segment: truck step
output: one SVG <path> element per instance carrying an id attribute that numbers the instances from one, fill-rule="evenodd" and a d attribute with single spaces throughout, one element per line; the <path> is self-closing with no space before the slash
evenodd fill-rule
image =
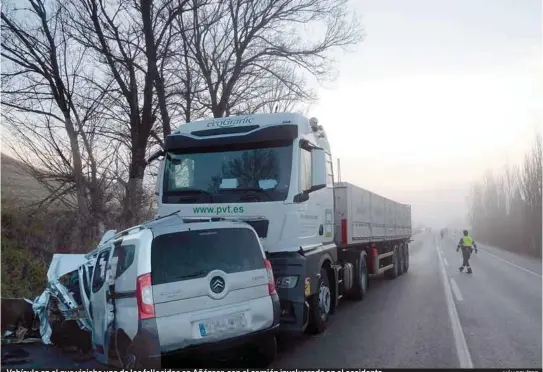
<path id="1" fill-rule="evenodd" d="M 395 265 L 391 264 L 384 267 L 379 268 L 377 273 L 371 274 L 368 276 L 371 278 L 377 277 L 385 273 L 385 271 L 386 271 L 393 268 L 394 266 Z"/>

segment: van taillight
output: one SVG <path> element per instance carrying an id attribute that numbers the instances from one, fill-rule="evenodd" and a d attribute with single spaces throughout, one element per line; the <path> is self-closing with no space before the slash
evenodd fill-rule
<path id="1" fill-rule="evenodd" d="M 154 318 L 155 317 L 155 313 L 153 297 L 152 289 L 151 274 L 150 273 L 139 276 L 137 279 L 137 298 L 139 320 Z"/>
<path id="2" fill-rule="evenodd" d="M 269 260 L 265 259 L 265 267 L 267 271 L 268 277 L 268 282 L 269 294 L 272 295 L 276 294 L 276 290 L 274 277 L 271 264 Z"/>

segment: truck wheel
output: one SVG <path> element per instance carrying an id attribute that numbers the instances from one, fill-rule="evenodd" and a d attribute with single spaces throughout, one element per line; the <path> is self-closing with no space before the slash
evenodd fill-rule
<path id="1" fill-rule="evenodd" d="M 398 248 L 398 276 L 401 276 L 404 272 L 404 268 L 405 262 L 404 257 L 404 247 L 402 243 Z"/>
<path id="2" fill-rule="evenodd" d="M 393 268 L 390 269 L 386 271 L 386 275 L 389 279 L 393 279 L 397 278 L 399 270 L 398 265 L 399 267 L 398 250 L 397 246 L 395 246 L 393 251 L 392 260 Z"/>
<path id="3" fill-rule="evenodd" d="M 405 244 L 404 247 L 404 272 L 407 273 L 409 268 L 409 248 L 408 244 Z"/>
<path id="4" fill-rule="evenodd" d="M 320 271 L 319 289 L 317 293 L 311 296 L 309 304 L 310 306 L 310 317 L 308 329 L 309 333 L 320 334 L 326 330 L 326 322 L 327 322 L 331 307 L 331 292 L 329 282 L 328 274 L 324 266 Z"/>
<path id="5" fill-rule="evenodd" d="M 367 265 L 366 254 L 361 252 L 360 259 L 359 269 L 356 272 L 359 274 L 355 275 L 355 281 L 353 285 L 352 299 L 356 301 L 362 300 L 366 297 L 369 281 L 369 277 Z"/>

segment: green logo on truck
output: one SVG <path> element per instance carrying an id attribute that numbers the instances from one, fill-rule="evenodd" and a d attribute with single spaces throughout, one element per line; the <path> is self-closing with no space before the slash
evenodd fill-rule
<path id="1" fill-rule="evenodd" d="M 244 214 L 244 206 L 218 206 L 216 207 L 193 207 L 193 213 L 196 214 L 215 215 L 226 214 Z"/>

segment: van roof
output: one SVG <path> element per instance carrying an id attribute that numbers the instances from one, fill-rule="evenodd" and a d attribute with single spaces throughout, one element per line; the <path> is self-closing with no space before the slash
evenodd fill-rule
<path id="1" fill-rule="evenodd" d="M 189 218 L 180 216 L 178 211 L 171 214 L 164 216 L 158 218 L 113 234 L 107 239 L 103 239 L 97 247 L 90 252 L 86 254 L 86 257 L 90 257 L 104 246 L 113 242 L 120 238 L 137 233 L 143 230 L 148 229 L 160 235 L 160 232 L 177 225 L 179 227 L 178 231 L 185 231 L 192 228 L 197 229 L 208 228 L 211 226 L 201 225 L 192 225 L 196 223 L 213 223 L 213 227 L 217 228 L 240 227 L 240 225 L 250 228 L 250 226 L 241 220 L 226 218 L 211 218 L 191 217 Z"/>

